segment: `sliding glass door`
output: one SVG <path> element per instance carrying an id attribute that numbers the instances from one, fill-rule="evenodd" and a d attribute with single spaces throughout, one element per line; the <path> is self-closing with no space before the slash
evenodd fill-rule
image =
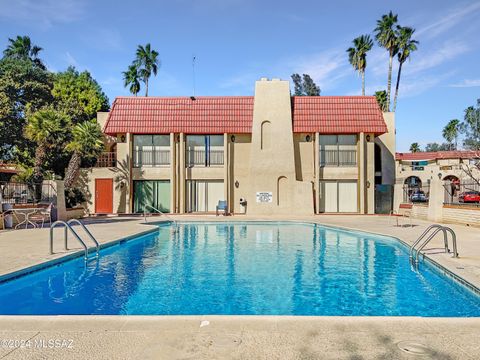
<path id="1" fill-rule="evenodd" d="M 319 211 L 329 213 L 339 212 L 350 213 L 358 213 L 358 190 L 357 181 L 334 181 L 320 181 L 319 192 L 320 202 Z"/>
<path id="2" fill-rule="evenodd" d="M 145 209 L 147 212 L 156 212 L 152 207 L 166 213 L 170 212 L 170 182 L 167 180 L 144 180 L 140 181 L 134 181 L 134 213 L 143 213 Z"/>
<path id="3" fill-rule="evenodd" d="M 187 212 L 215 212 L 219 200 L 224 200 L 224 183 L 220 180 L 187 180 L 186 186 Z"/>

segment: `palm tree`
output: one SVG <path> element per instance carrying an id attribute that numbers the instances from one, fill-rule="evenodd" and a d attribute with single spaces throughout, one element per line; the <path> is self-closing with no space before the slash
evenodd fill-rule
<path id="1" fill-rule="evenodd" d="M 442 135 L 449 144 L 450 150 L 457 150 L 457 146 L 458 136 L 460 129 L 460 121 L 457 119 L 453 119 L 448 122 L 448 123 L 444 128 L 442 132 Z"/>
<path id="2" fill-rule="evenodd" d="M 375 95 L 378 104 L 383 112 L 386 112 L 387 110 L 387 94 L 386 90 L 382 90 L 380 91 L 376 91 L 374 97 Z"/>
<path id="3" fill-rule="evenodd" d="M 367 64 L 366 59 L 366 55 L 368 51 L 370 51 L 373 45 L 373 42 L 369 35 L 361 35 L 353 40 L 354 47 L 351 47 L 347 49 L 350 64 L 361 74 L 362 78 L 362 95 L 365 96 L 365 71 Z"/>
<path id="4" fill-rule="evenodd" d="M 393 112 L 395 112 L 396 108 L 400 79 L 401 72 L 403 63 L 408 59 L 409 59 L 412 52 L 417 50 L 418 41 L 412 39 L 415 29 L 408 27 L 397 26 L 397 30 L 398 38 L 397 37 L 398 52 L 397 56 L 399 64 L 394 100 L 393 107 Z"/>
<path id="5" fill-rule="evenodd" d="M 65 175 L 65 188 L 67 189 L 71 188 L 78 176 L 82 158 L 95 158 L 99 156 L 104 149 L 103 135 L 100 126 L 95 120 L 91 120 L 75 125 L 72 131 L 73 137 L 72 141 L 66 146 L 66 151 L 72 151 L 73 153 L 68 165 Z"/>
<path id="6" fill-rule="evenodd" d="M 129 85 L 129 91 L 136 96 L 140 90 L 140 81 L 141 79 L 138 68 L 135 64 L 131 64 L 126 71 L 123 72 L 124 86 L 124 87 L 128 87 Z"/>
<path id="7" fill-rule="evenodd" d="M 419 145 L 416 141 L 415 143 L 412 143 L 410 147 L 410 152 L 414 153 L 422 151 L 421 150 Z"/>
<path id="8" fill-rule="evenodd" d="M 145 84 L 146 89 L 145 96 L 148 96 L 148 85 L 149 79 L 152 74 L 156 76 L 158 69 L 160 65 L 160 61 L 158 58 L 159 53 L 151 48 L 150 42 L 144 46 L 139 45 L 137 49 L 135 63 L 138 67 L 138 71 L 142 80 Z"/>
<path id="9" fill-rule="evenodd" d="M 389 64 L 387 86 L 387 111 L 389 111 L 390 107 L 391 84 L 392 68 L 393 62 L 393 58 L 396 54 L 398 50 L 397 43 L 397 36 L 396 32 L 394 28 L 397 22 L 397 15 L 394 15 L 390 10 L 389 14 L 383 15 L 381 19 L 377 21 L 377 26 L 374 31 L 376 39 L 379 45 L 384 48 L 389 52 Z"/>
<path id="10" fill-rule="evenodd" d="M 63 114 L 51 109 L 44 109 L 36 112 L 27 119 L 27 124 L 25 128 L 25 135 L 27 139 L 34 141 L 37 145 L 35 155 L 33 177 L 33 181 L 38 184 L 43 181 L 43 172 L 42 167 L 45 161 L 48 151 L 54 147 L 55 139 L 59 138 L 66 130 L 70 122 L 69 118 Z"/>
<path id="11" fill-rule="evenodd" d="M 27 60 L 27 59 L 31 61 L 40 67 L 45 68 L 44 64 L 38 57 L 39 54 L 43 49 L 40 47 L 32 44 L 30 37 L 26 36 L 18 36 L 14 39 L 8 38 L 9 44 L 3 53 L 5 57 Z"/>

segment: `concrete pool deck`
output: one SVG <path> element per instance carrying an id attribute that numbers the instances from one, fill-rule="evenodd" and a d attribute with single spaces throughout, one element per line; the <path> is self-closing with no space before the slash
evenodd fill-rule
<path id="1" fill-rule="evenodd" d="M 441 359 L 477 359 L 480 352 L 480 318 L 357 317 L 223 316 L 146 316 L 45 316 L 41 317 L 23 316 L 0 316 L 0 340 L 13 340 L 11 349 L 4 343 L 0 343 L 0 359 L 41 359 L 45 358 L 92 359 L 180 359 L 251 358 L 280 359 L 368 359 L 372 358 L 391 359 L 412 359 L 414 351 L 421 351 L 424 358 Z M 0 276 L 12 273 L 81 251 L 73 238 L 68 239 L 71 250 L 63 252 L 63 234 L 61 229 L 56 230 L 55 247 L 56 254 L 49 255 L 49 229 L 31 229 L 33 230 L 0 231 Z M 326 215 L 311 217 L 271 217 L 253 218 L 245 216 L 223 217 L 181 215 L 172 218 L 187 221 L 205 221 L 288 220 L 305 221 L 365 231 L 397 237 L 410 245 L 431 222 L 413 219 L 414 227 L 396 227 L 394 219 L 381 216 L 343 215 Z M 443 244 L 440 236 L 428 246 L 427 256 L 448 270 L 480 288 L 480 229 L 459 225 L 447 225 L 452 227 L 457 235 L 459 258 L 455 259 L 441 251 Z M 101 243 L 109 243 L 142 232 L 155 230 L 155 226 L 145 224 L 142 217 L 114 217 L 103 219 L 88 219 L 89 228 Z M 64 345 L 73 340 L 72 347 L 48 348 L 48 340 L 67 340 Z M 410 344 L 410 353 L 400 350 L 403 341 L 411 341 L 424 345 L 426 349 Z M 16 348 L 14 340 L 30 340 L 31 348 Z M 209 325 L 200 327 L 201 321 L 209 321 Z M 148 221 L 160 221 L 162 217 L 154 217 Z"/>

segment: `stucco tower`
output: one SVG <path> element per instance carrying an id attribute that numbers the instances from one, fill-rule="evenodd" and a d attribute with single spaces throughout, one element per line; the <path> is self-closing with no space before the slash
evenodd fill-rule
<path id="1" fill-rule="evenodd" d="M 288 81 L 262 79 L 256 82 L 252 131 L 252 137 L 249 188 L 247 194 L 248 208 L 247 213 L 251 215 L 285 214 L 314 215 L 312 182 L 296 181 L 294 146 L 293 139 L 291 97 Z"/>

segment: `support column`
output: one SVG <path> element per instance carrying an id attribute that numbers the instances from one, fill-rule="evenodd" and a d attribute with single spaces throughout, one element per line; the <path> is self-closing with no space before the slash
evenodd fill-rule
<path id="1" fill-rule="evenodd" d="M 430 182 L 428 210 L 427 211 L 427 219 L 434 222 L 443 222 L 443 212 L 444 192 L 444 188 L 440 179 L 433 177 Z"/>
<path id="2" fill-rule="evenodd" d="M 314 162 L 314 181 L 315 203 L 315 213 L 318 214 L 319 212 L 320 201 L 319 198 L 319 189 L 320 175 L 319 154 L 319 136 L 320 136 L 319 132 L 315 132 L 314 147 L 314 152 L 313 156 Z"/>
<path id="3" fill-rule="evenodd" d="M 359 211 L 362 215 L 366 213 L 366 182 L 365 177 L 366 179 L 365 172 L 365 146 L 366 148 L 365 139 L 365 133 L 361 132 L 359 136 L 358 147 L 359 152 L 358 159 L 358 171 L 359 177 L 358 181 L 359 195 Z"/>
<path id="4" fill-rule="evenodd" d="M 133 164 L 131 156 L 133 153 L 133 138 L 131 134 L 127 132 L 126 137 L 126 141 L 127 153 L 126 158 L 128 173 L 128 188 L 126 191 L 126 203 L 128 207 L 126 210 L 127 214 L 133 213 L 133 183 L 132 172 Z M 118 144 L 117 147 L 118 149 Z"/>
<path id="5" fill-rule="evenodd" d="M 374 134 L 366 134 L 366 157 L 365 155 L 366 162 L 366 173 L 367 211 L 368 214 L 375 214 L 375 170 L 374 166 L 375 162 L 374 151 L 375 151 Z M 368 141 L 368 136 L 370 138 Z"/>
<path id="6" fill-rule="evenodd" d="M 231 207 L 230 203 L 229 194 L 229 160 L 228 155 L 229 153 L 228 148 L 229 144 L 228 139 L 228 134 L 224 132 L 224 198 L 227 203 L 228 208 L 227 211 L 230 212 L 230 207 Z"/>
<path id="7" fill-rule="evenodd" d="M 68 220 L 67 216 L 66 205 L 65 192 L 64 181 L 62 180 L 56 180 L 51 182 L 51 186 L 55 188 L 56 194 L 56 202 L 57 216 L 57 220 L 67 221 Z"/>
<path id="8" fill-rule="evenodd" d="M 180 213 L 185 213 L 185 206 L 186 202 L 185 195 L 185 189 L 186 185 L 185 176 L 185 135 L 184 133 L 180 133 L 180 138 L 179 147 L 180 159 L 179 164 L 180 170 L 179 168 L 180 175 L 179 192 L 180 210 L 179 208 Z"/>
<path id="9" fill-rule="evenodd" d="M 176 195 L 175 197 L 176 191 L 176 153 L 175 134 L 170 132 L 170 213 L 176 213 Z"/>

